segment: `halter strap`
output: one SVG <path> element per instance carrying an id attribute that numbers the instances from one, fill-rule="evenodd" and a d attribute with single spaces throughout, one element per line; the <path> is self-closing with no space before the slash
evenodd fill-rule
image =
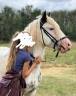
<path id="1" fill-rule="evenodd" d="M 44 32 L 54 44 L 53 48 L 55 51 L 56 46 L 58 46 L 58 42 L 68 37 L 66 37 L 66 36 L 61 38 L 58 40 L 54 39 L 56 38 L 50 34 L 43 26 L 44 25 L 40 20 L 40 26 L 42 37 L 43 43 L 45 47 L 46 45 L 44 41 L 43 34 L 43 32 Z M 56 55 L 56 57 L 58 57 L 59 51 L 59 49 Z M 61 44 L 60 48 L 61 48 L 65 49 Z M 42 30 L 43 30 L 44 31 L 42 31 Z"/>

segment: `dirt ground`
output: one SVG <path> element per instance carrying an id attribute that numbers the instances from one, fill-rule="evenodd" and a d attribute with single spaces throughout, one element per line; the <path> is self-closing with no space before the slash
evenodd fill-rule
<path id="1" fill-rule="evenodd" d="M 41 68 L 42 70 L 41 69 L 42 73 L 42 76 L 46 76 L 45 77 L 49 76 L 61 78 L 69 78 L 71 80 L 76 81 L 76 67 L 72 66 L 66 66 L 68 67 L 64 66 L 66 67 L 61 66 L 63 67 L 59 66 L 61 67 L 55 66 L 51 66 L 53 67 L 45 67 Z"/>
<path id="2" fill-rule="evenodd" d="M 61 75 L 65 73 L 73 70 L 73 68 L 67 67 L 50 67 L 48 68 L 42 68 L 41 72 L 42 70 L 42 75 L 44 76 L 47 75 L 45 76 L 56 75 Z"/>

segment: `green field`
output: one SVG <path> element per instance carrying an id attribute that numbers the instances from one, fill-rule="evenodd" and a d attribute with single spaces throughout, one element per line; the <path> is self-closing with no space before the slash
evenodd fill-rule
<path id="1" fill-rule="evenodd" d="M 43 78 L 39 87 L 38 91 L 37 96 L 76 96 L 76 68 L 68 68 L 64 67 L 66 68 L 60 67 L 61 68 L 54 67 L 52 67 L 46 70 L 44 69 L 43 73 L 44 72 L 45 72 L 43 76 Z"/>
<path id="2" fill-rule="evenodd" d="M 53 52 L 53 49 L 47 48 L 46 49 L 45 60 L 47 63 L 54 64 L 63 64 L 61 65 L 65 64 L 69 65 L 74 64 L 76 64 L 76 43 L 73 43 L 72 49 L 66 53 L 64 54 L 59 53 L 59 56 L 56 58 L 55 56 L 57 52 Z"/>
<path id="3" fill-rule="evenodd" d="M 45 57 L 46 63 L 44 63 L 46 66 L 42 68 L 43 79 L 42 80 L 38 90 L 38 96 L 76 96 L 76 43 L 73 43 L 73 46 L 71 50 L 65 54 L 59 54 L 58 58 L 55 58 L 55 54 L 57 54 L 53 52 L 53 50 L 48 49 L 50 48 L 46 48 L 46 52 Z"/>

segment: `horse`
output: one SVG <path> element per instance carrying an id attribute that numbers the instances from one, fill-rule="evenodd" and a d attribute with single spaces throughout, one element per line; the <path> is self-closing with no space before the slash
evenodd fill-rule
<path id="1" fill-rule="evenodd" d="M 30 34 L 35 42 L 36 42 L 35 46 L 34 46 L 32 51 L 34 56 L 37 57 L 37 56 L 41 56 L 42 60 L 43 59 L 44 51 L 46 46 L 48 47 L 52 47 L 53 49 L 57 51 L 57 55 L 55 56 L 58 56 L 59 52 L 64 53 L 65 53 L 70 50 L 72 45 L 71 42 L 68 37 L 64 34 L 60 28 L 60 27 L 56 21 L 51 17 L 46 14 L 46 12 L 44 12 L 43 15 L 33 21 L 28 25 L 26 26 L 28 27 L 24 28 L 23 32 L 28 32 L 28 34 Z M 33 84 L 35 89 L 37 88 L 41 79 L 41 71 L 40 64 L 38 65 L 37 66 L 30 75 L 26 78 L 26 82 L 28 86 L 28 90 L 29 88 L 29 82 Z M 9 49 L 8 50 L 9 52 Z M 2 52 L 1 53 L 2 55 Z M 5 60 L 5 57 L 4 58 Z M 3 64 L 3 61 L 2 62 Z"/>
<path id="2" fill-rule="evenodd" d="M 62 31 L 60 28 L 60 27 L 56 21 L 51 17 L 49 17 L 46 13 L 45 11 L 43 14 L 43 15 L 32 22 L 24 29 L 24 32 L 28 32 L 33 38 L 33 39 L 36 43 L 36 44 L 33 48 L 33 54 L 35 57 L 40 56 L 41 56 L 42 60 L 43 59 L 44 51 L 46 46 L 49 47 L 51 47 L 55 50 L 57 50 L 57 55 L 56 55 L 57 57 L 59 52 L 64 53 L 65 53 L 70 50 L 72 45 L 71 42 L 67 37 Z M 26 77 L 26 82 L 28 83 L 32 81 L 31 79 L 33 76 L 34 73 L 34 77 L 36 81 L 33 83 L 35 83 L 35 87 L 38 86 L 39 83 L 37 82 L 39 82 L 38 79 L 40 80 L 39 75 L 40 77 L 41 72 L 40 74 L 41 69 L 40 71 L 40 66 L 39 64 L 27 79 Z"/>

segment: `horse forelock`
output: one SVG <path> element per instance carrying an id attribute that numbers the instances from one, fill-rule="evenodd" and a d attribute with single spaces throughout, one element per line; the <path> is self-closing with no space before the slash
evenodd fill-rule
<path id="1" fill-rule="evenodd" d="M 60 27 L 58 23 L 51 17 L 47 16 L 47 23 L 52 24 L 55 28 L 59 29 Z"/>

